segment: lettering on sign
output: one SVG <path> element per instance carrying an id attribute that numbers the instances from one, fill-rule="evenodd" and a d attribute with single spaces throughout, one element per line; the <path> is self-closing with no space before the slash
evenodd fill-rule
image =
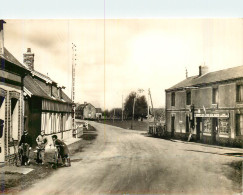
<path id="1" fill-rule="evenodd" d="M 213 114 L 195 114 L 195 117 L 208 117 L 223 118 L 228 118 L 229 117 L 229 113 L 219 114 L 220 113 L 217 113 Z"/>

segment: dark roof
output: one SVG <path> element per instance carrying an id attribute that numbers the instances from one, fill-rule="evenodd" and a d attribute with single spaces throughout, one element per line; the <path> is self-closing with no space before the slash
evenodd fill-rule
<path id="1" fill-rule="evenodd" d="M 94 107 L 92 104 L 88 103 L 83 103 L 85 104 L 79 104 L 76 108 L 76 110 L 82 110 L 88 105 L 90 105 Z"/>
<path id="2" fill-rule="evenodd" d="M 4 46 L 4 54 L 0 56 L 0 58 L 1 58 L 14 64 L 22 68 L 26 69 L 26 67 L 19 62 Z"/>
<path id="3" fill-rule="evenodd" d="M 87 104 L 79 104 L 76 109 L 77 110 L 83 110 L 84 108 Z"/>
<path id="4" fill-rule="evenodd" d="M 96 112 L 99 113 L 103 112 L 102 111 L 101 108 L 96 108 Z"/>
<path id="5" fill-rule="evenodd" d="M 183 88 L 196 86 L 206 84 L 224 81 L 235 79 L 243 78 L 243 66 L 239 66 L 231 68 L 230 68 L 213 72 L 210 72 L 205 74 L 201 76 L 196 76 L 190 77 L 180 82 L 172 87 L 167 89 L 167 90 L 171 90 Z"/>
<path id="6" fill-rule="evenodd" d="M 24 79 L 24 87 L 32 93 L 32 95 L 40 97 L 48 98 L 49 99 L 50 97 L 39 85 L 30 75 L 27 75 Z"/>
<path id="7" fill-rule="evenodd" d="M 27 75 L 24 79 L 24 86 L 32 95 L 48 99 L 61 102 L 66 102 L 70 103 L 72 102 L 70 98 L 62 91 L 62 99 L 56 96 L 54 98 L 50 96 L 46 90 L 31 76 L 29 75 Z M 45 85 L 47 84 L 43 82 L 44 86 Z"/>

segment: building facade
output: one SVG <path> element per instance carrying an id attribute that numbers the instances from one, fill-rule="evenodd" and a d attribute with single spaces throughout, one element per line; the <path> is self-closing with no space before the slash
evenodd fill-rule
<path id="1" fill-rule="evenodd" d="M 72 136 L 74 128 L 73 120 L 72 119 L 73 115 L 72 106 L 73 104 L 70 98 L 66 95 L 62 89 L 65 88 L 60 86 L 49 77 L 40 73 L 34 69 L 34 54 L 32 53 L 29 47 L 24 55 L 24 63 L 28 68 L 30 72 L 24 79 L 24 95 L 25 111 L 24 109 L 25 126 L 32 138 L 35 140 L 42 130 L 44 131 L 49 140 L 49 143 L 52 143 L 51 138 L 52 135 L 55 134 L 61 139 L 65 139 Z"/>
<path id="2" fill-rule="evenodd" d="M 183 81 L 170 88 L 165 90 L 166 96 L 166 122 L 167 130 L 171 137 L 186 139 L 191 131 L 192 132 L 194 140 L 206 143 L 226 145 L 242 147 L 243 135 L 243 66 L 242 66 L 232 68 L 208 73 L 204 71 L 204 67 L 199 67 L 199 75 L 187 78 Z"/>
<path id="3" fill-rule="evenodd" d="M 29 73 L 22 64 L 4 47 L 4 37 L 3 26 L 5 22 L 2 20 L 0 20 L 0 163 L 11 163 L 13 159 L 14 155 L 14 147 L 19 141 L 23 131 L 23 126 L 24 122 L 23 117 L 23 82 L 25 75 Z"/>
<path id="4" fill-rule="evenodd" d="M 92 120 L 96 119 L 96 109 L 92 104 L 85 102 L 83 103 L 85 104 L 80 104 L 76 107 L 75 114 L 77 119 L 83 119 Z"/>

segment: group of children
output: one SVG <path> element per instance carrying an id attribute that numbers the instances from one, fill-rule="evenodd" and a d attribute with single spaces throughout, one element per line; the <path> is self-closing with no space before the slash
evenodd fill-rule
<path id="1" fill-rule="evenodd" d="M 29 157 L 29 153 L 31 149 L 32 145 L 32 140 L 27 131 L 25 130 L 23 134 L 19 143 L 19 151 L 21 155 L 21 165 L 29 165 L 30 161 Z M 39 164 L 45 164 L 45 148 L 48 142 L 47 138 L 44 133 L 44 131 L 41 131 L 41 134 L 36 138 L 37 148 L 36 146 L 37 152 L 36 163 Z M 70 162 L 69 151 L 67 145 L 62 141 L 57 138 L 57 135 L 53 135 L 52 137 L 53 143 L 55 147 L 59 157 L 62 159 L 62 163 L 65 164 L 66 160 L 69 164 L 70 167 Z"/>

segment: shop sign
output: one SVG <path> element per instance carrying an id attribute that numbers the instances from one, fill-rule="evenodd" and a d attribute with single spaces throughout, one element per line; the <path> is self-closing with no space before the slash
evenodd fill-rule
<path id="1" fill-rule="evenodd" d="M 210 114 L 201 114 L 197 113 L 199 114 L 195 114 L 195 117 L 204 117 L 215 118 L 213 117 L 218 118 L 229 118 L 229 113 L 219 114 L 220 113 Z"/>

